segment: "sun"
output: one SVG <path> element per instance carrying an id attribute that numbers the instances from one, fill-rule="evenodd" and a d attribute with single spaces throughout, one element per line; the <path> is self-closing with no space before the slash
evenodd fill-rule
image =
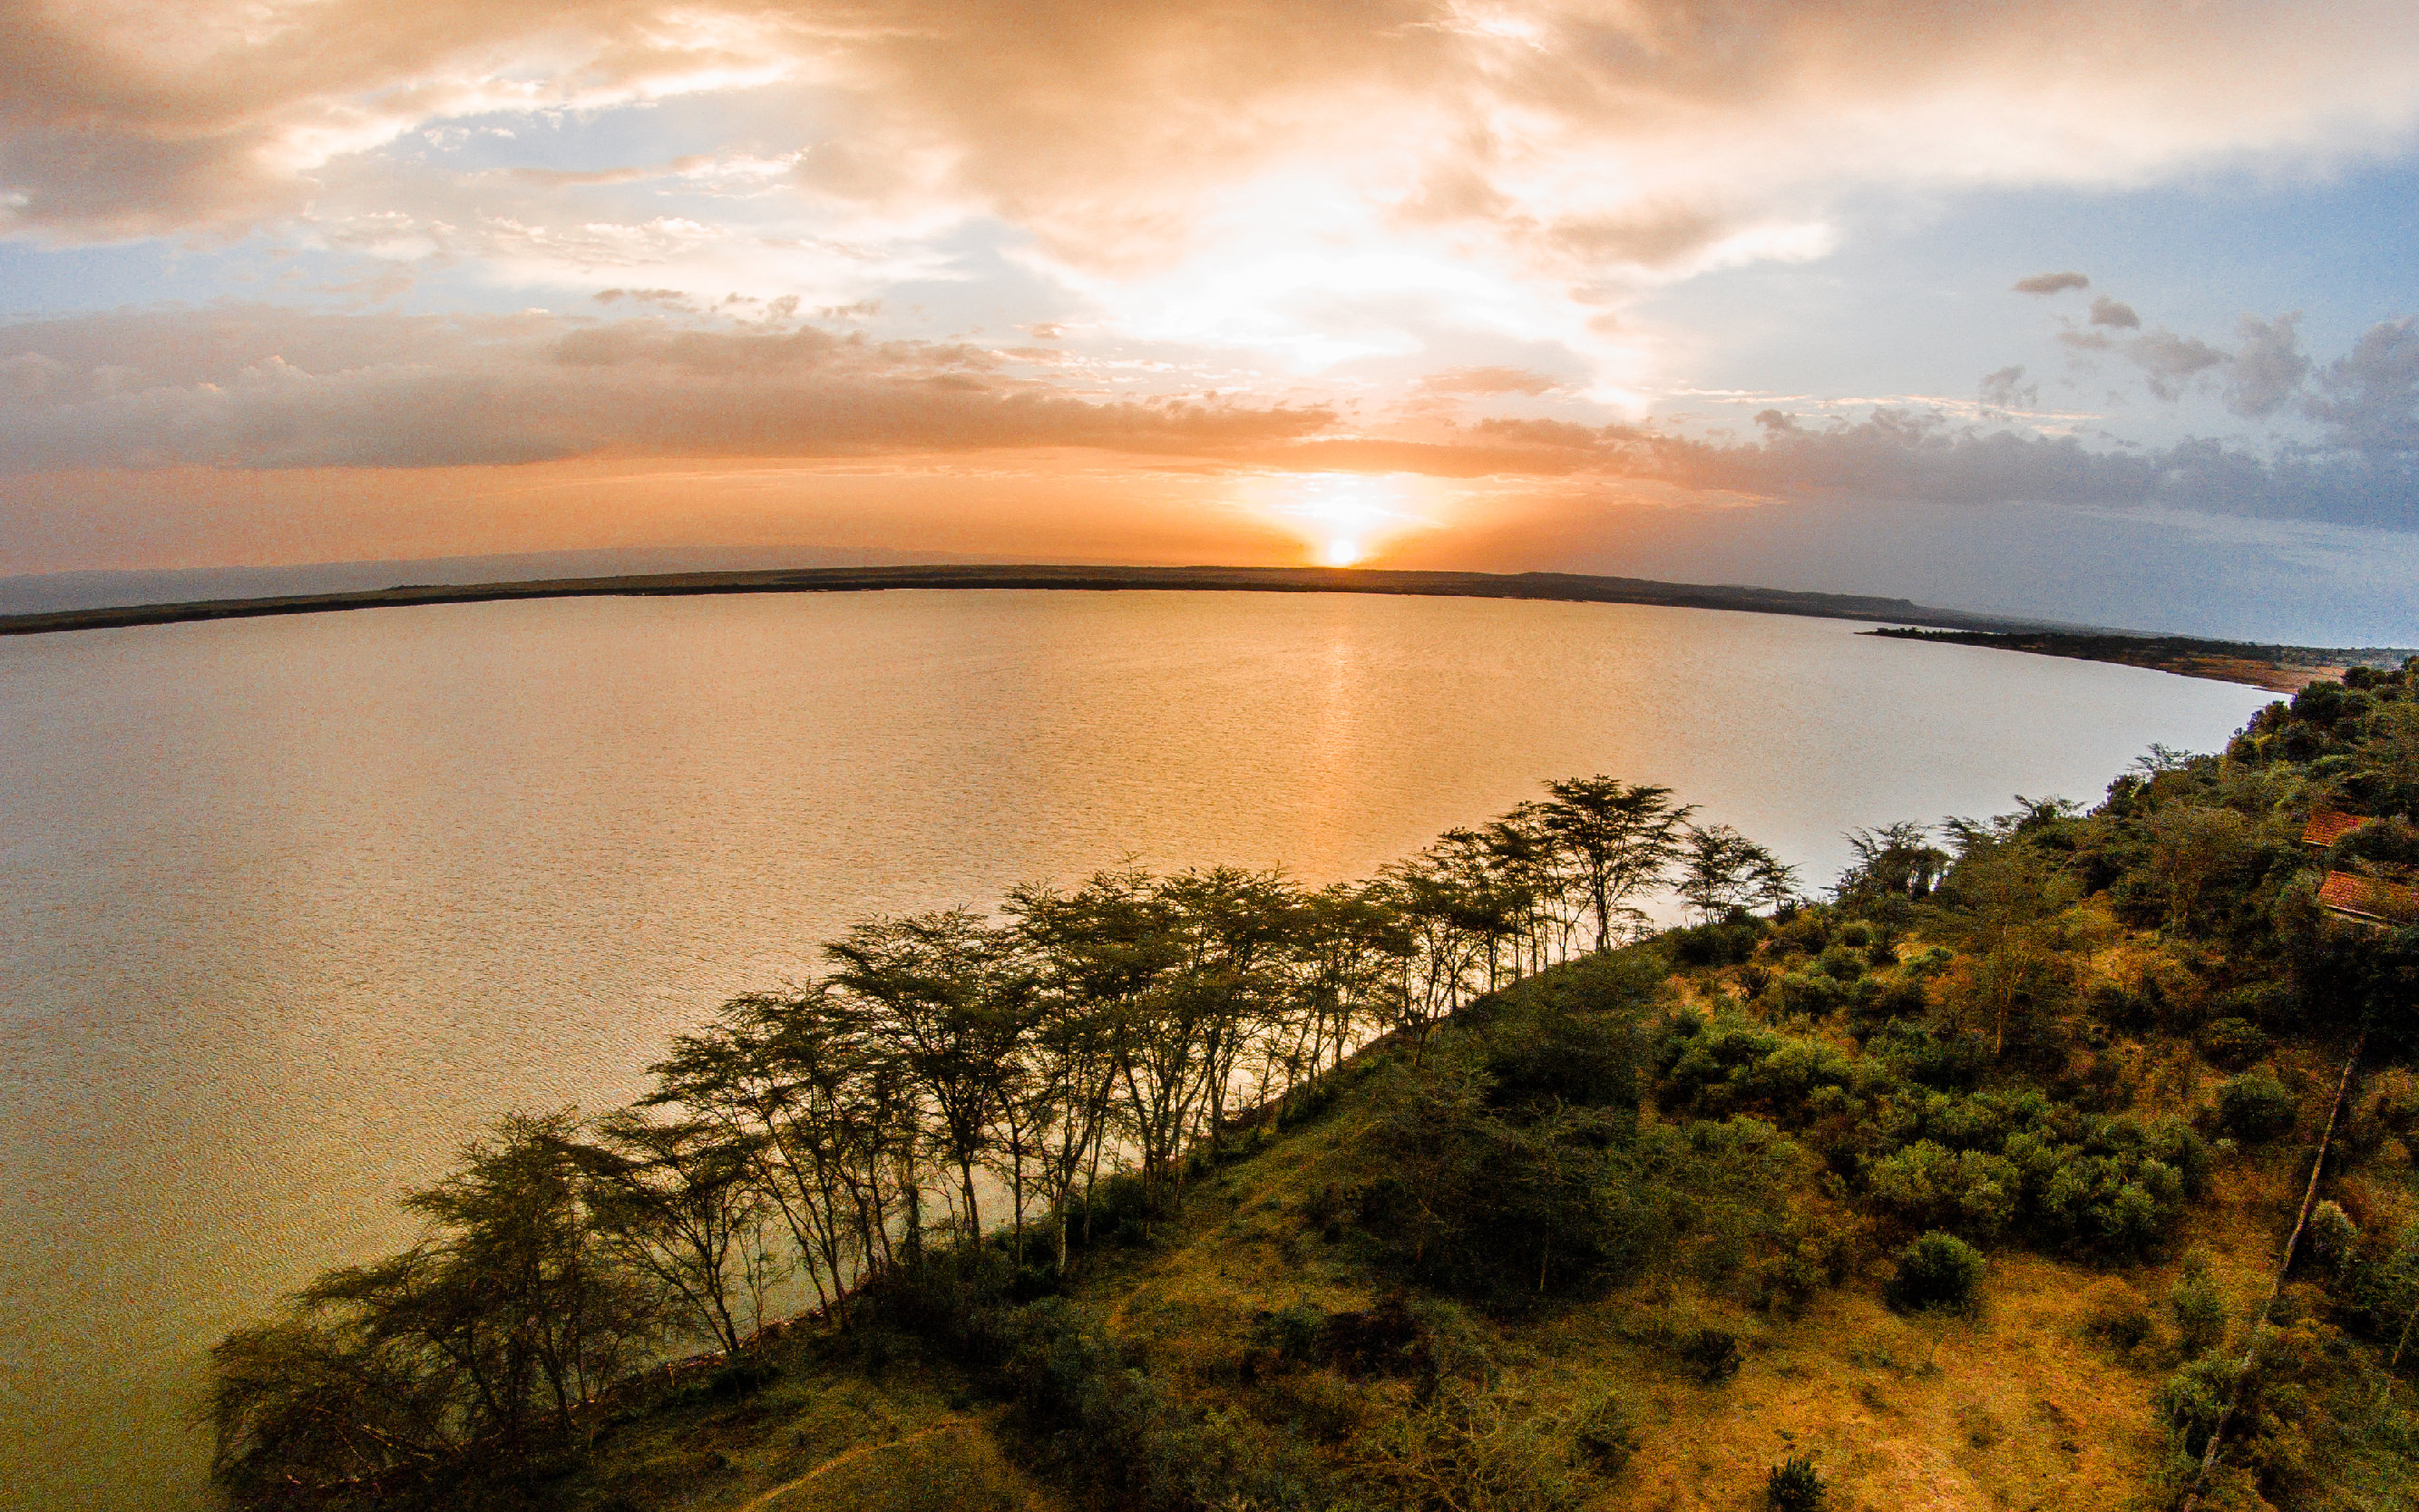
<path id="1" fill-rule="evenodd" d="M 1276 474 L 1256 479 L 1252 489 L 1254 506 L 1302 538 L 1312 559 L 1323 566 L 1339 567 L 1356 565 L 1392 538 L 1434 523 L 1412 511 L 1410 481 L 1395 476 L 1336 472 Z"/>

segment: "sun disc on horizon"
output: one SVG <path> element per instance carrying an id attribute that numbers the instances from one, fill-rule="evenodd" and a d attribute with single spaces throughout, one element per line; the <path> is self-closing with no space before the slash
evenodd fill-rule
<path id="1" fill-rule="evenodd" d="M 1308 558 L 1322 565 L 1339 567 L 1358 564 L 1394 537 L 1432 526 L 1436 522 L 1413 511 L 1410 486 L 1397 476 L 1336 472 L 1266 475 L 1255 481 L 1251 490 L 1251 506 L 1302 538 Z"/>

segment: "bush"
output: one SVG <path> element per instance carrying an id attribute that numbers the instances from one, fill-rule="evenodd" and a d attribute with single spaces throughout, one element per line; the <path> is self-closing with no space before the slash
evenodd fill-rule
<path id="1" fill-rule="evenodd" d="M 1718 966 L 1744 964 L 1752 957 L 1763 936 L 1763 925 L 1752 920 L 1711 923 L 1669 932 L 1661 939 L 1676 964 L 1683 966 Z"/>
<path id="2" fill-rule="evenodd" d="M 2216 1019 L 2203 1030 L 2199 1041 L 2203 1054 L 2211 1063 L 2226 1070 L 2240 1072 L 2266 1054 L 2269 1043 L 2268 1036 L 2250 1021 L 2237 1016 Z"/>
<path id="3" fill-rule="evenodd" d="M 2152 1340 L 2158 1325 L 2147 1303 L 2132 1287 L 2113 1279 L 2099 1284 L 2088 1300 L 2084 1326 L 2086 1334 L 2122 1354 L 2129 1354 Z"/>
<path id="4" fill-rule="evenodd" d="M 1639 1088 L 1631 1012 L 1579 1005 L 1577 993 L 1548 991 L 1551 982 L 1536 982 L 1504 994 L 1502 1007 L 1486 1024 L 1480 1035 L 1484 1068 L 1493 1084 L 1487 1101 L 1499 1107 L 1549 1106 L 1557 1103 L 1630 1111 L 1638 1105 Z"/>
<path id="5" fill-rule="evenodd" d="M 1900 1253 L 1896 1273 L 1887 1288 L 1887 1300 L 1893 1307 L 1906 1311 L 1938 1308 L 1969 1313 L 1976 1305 L 1978 1288 L 1986 1265 L 1980 1252 L 1953 1235 L 1935 1230 L 1920 1235 Z"/>
<path id="6" fill-rule="evenodd" d="M 1507 1303 L 1592 1288 L 1641 1258 L 1651 1237 L 1629 1183 L 1619 1180 L 1626 1121 L 1588 1108 L 1564 1107 L 1524 1119 L 1488 1106 L 1488 1078 L 1441 1065 L 1425 1075 L 1400 1074 L 1385 1090 L 1372 1135 L 1373 1151 L 1390 1173 L 1363 1191 L 1360 1222 L 1380 1242 L 1379 1260 L 1441 1290 Z"/>
<path id="7" fill-rule="evenodd" d="M 2180 1348 L 2186 1360 L 2196 1358 L 2224 1343 L 2227 1323 L 2226 1308 L 2207 1270 L 2205 1261 L 2196 1257 L 2187 1259 L 2183 1273 L 2169 1295 L 2169 1305 L 2178 1328 Z"/>
<path id="8" fill-rule="evenodd" d="M 2205 1454 L 2210 1440 L 2234 1394 L 2241 1374 L 2235 1361 L 2220 1356 L 2200 1359 L 2186 1365 L 2160 1387 L 2154 1397 L 2154 1412 L 2185 1453 L 2196 1461 Z"/>
<path id="9" fill-rule="evenodd" d="M 1766 1486 L 1766 1504 L 1772 1512 L 1819 1512 L 1825 1501 L 1825 1486 L 1810 1458 L 1806 1457 L 1791 1457 L 1770 1470 Z"/>
<path id="10" fill-rule="evenodd" d="M 1868 1176 L 1872 1197 L 1914 1224 L 1934 1230 L 1952 1228 L 1986 1237 L 1995 1235 L 2004 1227 L 2012 1212 L 2020 1179 L 2017 1168 L 2003 1156 L 1974 1149 L 1952 1151 L 1927 1138 L 1871 1165 Z"/>
<path id="11" fill-rule="evenodd" d="M 1577 1457 L 1594 1458 L 1566 1426 L 1496 1387 L 1448 1380 L 1434 1394 L 1366 1434 L 1361 1443 L 1362 1473 L 1386 1493 L 1385 1505 L 1451 1507 L 1466 1512 L 1579 1512 L 1589 1488 L 1570 1461 Z M 1603 1443 L 1626 1459 L 1618 1425 Z"/>
<path id="12" fill-rule="evenodd" d="M 1737 1336 L 1726 1331 L 1708 1327 L 1698 1329 L 1684 1338 L 1679 1349 L 1680 1356 L 1706 1384 L 1716 1384 L 1726 1381 L 1737 1374 L 1743 1363 Z"/>
<path id="13" fill-rule="evenodd" d="M 2298 1102 L 2273 1074 L 2264 1070 L 2255 1070 L 2233 1077 L 2220 1087 L 2216 1104 L 2218 1124 L 2226 1133 L 2247 1144 L 2265 1143 L 2291 1130 L 2298 1119 Z"/>
<path id="14" fill-rule="evenodd" d="M 1817 961 L 1817 969 L 1825 976 L 1841 982 L 1852 981 L 1862 976 L 1867 968 L 1867 958 L 1858 951 L 1842 945 L 1826 949 Z"/>

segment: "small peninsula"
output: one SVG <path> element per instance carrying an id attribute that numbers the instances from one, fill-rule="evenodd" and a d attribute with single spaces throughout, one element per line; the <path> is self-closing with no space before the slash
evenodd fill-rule
<path id="1" fill-rule="evenodd" d="M 2072 629 L 1902 628 L 1885 627 L 1869 633 L 1886 638 L 2027 652 L 2031 654 L 2129 665 L 2211 680 L 2241 683 L 2292 694 L 2317 681 L 2339 677 L 2350 668 L 2392 669 L 2415 653 L 2409 647 L 2321 648 L 2210 640 L 2177 636 Z"/>

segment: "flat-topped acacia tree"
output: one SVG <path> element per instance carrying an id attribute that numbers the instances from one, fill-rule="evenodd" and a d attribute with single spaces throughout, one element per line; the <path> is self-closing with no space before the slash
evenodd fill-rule
<path id="1" fill-rule="evenodd" d="M 1621 927 L 1639 917 L 1635 902 L 1659 889 L 1681 853 L 1684 827 L 1695 806 L 1673 804 L 1670 788 L 1649 784 L 1626 784 L 1610 776 L 1597 776 L 1548 782 L 1548 798 L 1538 810 L 1543 826 L 1564 858 L 1572 887 L 1594 927 L 1596 952 L 1611 949 Z"/>

